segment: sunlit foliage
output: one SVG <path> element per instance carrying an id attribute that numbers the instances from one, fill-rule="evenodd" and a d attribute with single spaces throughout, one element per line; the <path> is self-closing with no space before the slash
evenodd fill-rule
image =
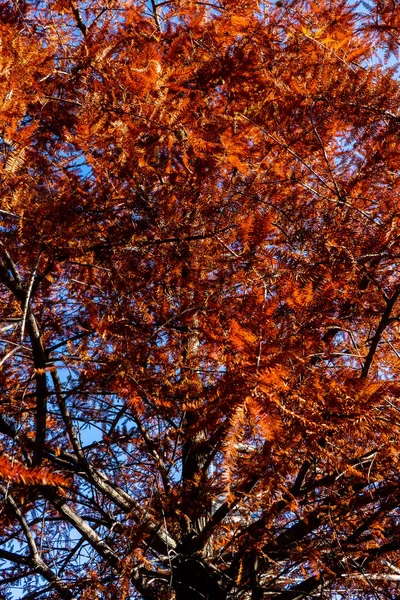
<path id="1" fill-rule="evenodd" d="M 396 0 L 379 0 L 360 3 L 341 0 L 257 2 L 253 0 L 183 1 L 92 0 L 16 1 L 0 2 L 0 389 L 0 587 L 4 598 L 87 600 L 258 600 L 398 598 L 400 575 L 400 379 L 400 177 L 400 88 L 397 67 L 400 15 Z"/>

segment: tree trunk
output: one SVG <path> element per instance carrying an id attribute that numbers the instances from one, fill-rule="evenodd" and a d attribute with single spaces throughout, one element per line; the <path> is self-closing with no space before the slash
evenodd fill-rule
<path id="1" fill-rule="evenodd" d="M 174 573 L 173 586 L 176 593 L 176 600 L 226 600 L 227 596 L 227 592 L 222 588 L 214 574 L 206 563 L 199 557 L 181 554 L 178 559 L 173 572 Z"/>

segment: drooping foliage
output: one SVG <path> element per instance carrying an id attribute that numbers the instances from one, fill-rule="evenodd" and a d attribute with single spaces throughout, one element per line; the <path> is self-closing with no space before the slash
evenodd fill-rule
<path id="1" fill-rule="evenodd" d="M 18 1 L 0 3 L 0 229 L 0 495 L 0 586 L 4 598 L 191 600 L 337 598 L 399 598 L 400 571 L 400 379 L 400 237 L 400 89 L 397 66 L 400 14 L 396 0 L 370 0 L 369 4 L 340 0 L 259 2 L 248 0 L 140 2 L 136 0 Z"/>

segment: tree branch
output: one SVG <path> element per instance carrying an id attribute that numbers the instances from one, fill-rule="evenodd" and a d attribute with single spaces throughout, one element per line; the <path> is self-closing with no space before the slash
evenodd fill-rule
<path id="1" fill-rule="evenodd" d="M 362 370 L 361 374 L 361 378 L 366 378 L 368 374 L 373 361 L 373 359 L 382 335 L 384 331 L 390 322 L 390 316 L 396 302 L 400 294 L 400 287 L 398 287 L 390 299 L 388 299 L 386 308 L 382 315 L 381 319 L 372 340 L 369 351 L 365 360 Z"/>
<path id="2" fill-rule="evenodd" d="M 30 552 L 30 558 L 26 558 L 26 563 L 24 560 L 24 564 L 32 565 L 35 571 L 45 578 L 64 600 L 76 600 L 75 596 L 70 590 L 48 566 L 42 559 L 38 550 L 31 530 L 22 512 L 13 498 L 8 489 L 4 488 L 0 483 L 0 493 L 4 496 L 5 502 L 7 502 L 11 508 L 20 524 L 26 539 Z M 8 559 L 13 559 L 13 553 L 8 553 Z M 22 562 L 17 560 L 18 563 Z"/>

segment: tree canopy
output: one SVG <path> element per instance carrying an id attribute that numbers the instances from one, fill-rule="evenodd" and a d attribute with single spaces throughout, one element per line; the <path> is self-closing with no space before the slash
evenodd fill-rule
<path id="1" fill-rule="evenodd" d="M 400 575 L 400 378 L 400 171 L 400 86 L 396 62 L 400 39 L 400 14 L 396 0 L 345 1 L 141 0 L 24 0 L 0 2 L 0 229 L 0 496 L 0 588 L 4 598 L 84 600 L 260 600 L 398 598 Z"/>

